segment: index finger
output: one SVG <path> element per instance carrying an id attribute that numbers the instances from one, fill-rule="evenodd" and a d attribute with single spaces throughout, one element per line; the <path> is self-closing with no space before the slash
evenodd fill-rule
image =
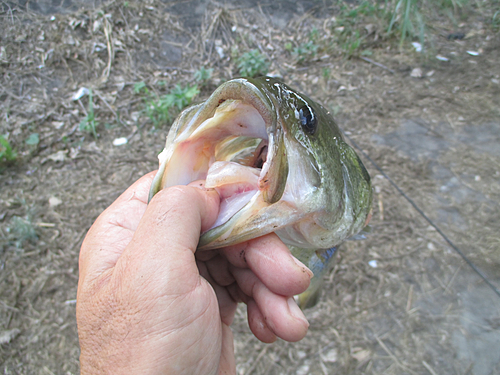
<path id="1" fill-rule="evenodd" d="M 114 266 L 124 250 L 131 240 L 146 209 L 149 190 L 153 179 L 156 172 L 150 172 L 138 180 L 116 199 L 113 204 L 106 209 L 96 220 L 88 232 L 83 242 L 80 252 L 79 264 L 80 270 L 80 278 L 82 279 L 91 273 L 97 276 L 101 274 L 106 270 Z"/>

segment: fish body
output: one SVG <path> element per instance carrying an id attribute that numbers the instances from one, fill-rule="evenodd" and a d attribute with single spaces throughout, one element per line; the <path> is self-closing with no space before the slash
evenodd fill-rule
<path id="1" fill-rule="evenodd" d="M 187 108 L 176 119 L 167 137 L 166 146 L 159 156 L 160 166 L 151 188 L 150 199 L 161 189 L 176 185 L 185 185 L 197 180 L 205 180 L 205 187 L 216 189 L 221 197 L 220 213 L 215 225 L 200 236 L 198 251 L 218 248 L 235 244 L 270 233 L 275 232 L 291 250 L 293 254 L 315 273 L 309 289 L 298 297 L 299 305 L 304 308 L 314 304 L 317 299 L 322 277 L 332 266 L 335 256 L 335 248 L 345 239 L 355 235 L 365 227 L 370 217 L 372 198 L 372 189 L 369 175 L 356 153 L 344 140 L 341 132 L 331 115 L 324 107 L 273 78 L 262 77 L 254 79 L 238 78 L 224 83 L 203 103 Z"/>

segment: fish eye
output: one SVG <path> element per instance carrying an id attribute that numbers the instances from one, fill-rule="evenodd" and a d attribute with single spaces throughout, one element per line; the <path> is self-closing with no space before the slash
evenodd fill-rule
<path id="1" fill-rule="evenodd" d="M 317 118 L 313 110 L 307 105 L 302 106 L 298 111 L 299 115 L 299 119 L 303 128 L 308 134 L 312 135 L 315 133 L 317 126 Z"/>

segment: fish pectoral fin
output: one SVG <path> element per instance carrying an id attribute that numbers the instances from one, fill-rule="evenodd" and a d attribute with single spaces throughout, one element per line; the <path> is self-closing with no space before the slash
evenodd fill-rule
<path id="1" fill-rule="evenodd" d="M 318 303 L 324 281 L 324 276 L 330 272 L 335 262 L 337 247 L 315 250 L 295 248 L 291 247 L 292 254 L 305 263 L 313 271 L 314 275 L 308 288 L 306 291 L 295 297 L 297 303 L 301 309 L 304 309 L 312 307 Z"/>
<path id="2" fill-rule="evenodd" d="M 318 280 L 313 286 L 313 284 L 304 292 L 294 297 L 299 307 L 303 310 L 315 306 L 318 302 L 320 298 L 322 290 L 323 280 Z"/>

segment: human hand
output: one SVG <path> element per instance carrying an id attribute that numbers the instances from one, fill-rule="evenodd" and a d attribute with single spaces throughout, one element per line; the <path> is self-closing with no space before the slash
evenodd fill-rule
<path id="1" fill-rule="evenodd" d="M 81 374 L 123 373 L 158 374 L 214 374 L 235 373 L 233 339 L 230 327 L 238 300 L 247 303 L 249 326 L 256 337 L 265 342 L 272 342 L 278 337 L 288 341 L 297 341 L 304 337 L 309 324 L 291 297 L 307 289 L 312 274 L 305 266 L 292 257 L 287 247 L 273 234 L 220 250 L 195 253 L 200 234 L 214 223 L 219 209 L 219 197 L 216 192 L 193 187 L 175 187 L 160 191 L 148 205 L 147 197 L 154 173 L 150 173 L 136 182 L 99 216 L 84 240 L 80 254 L 80 275 L 77 300 L 77 318 L 81 352 Z"/>

